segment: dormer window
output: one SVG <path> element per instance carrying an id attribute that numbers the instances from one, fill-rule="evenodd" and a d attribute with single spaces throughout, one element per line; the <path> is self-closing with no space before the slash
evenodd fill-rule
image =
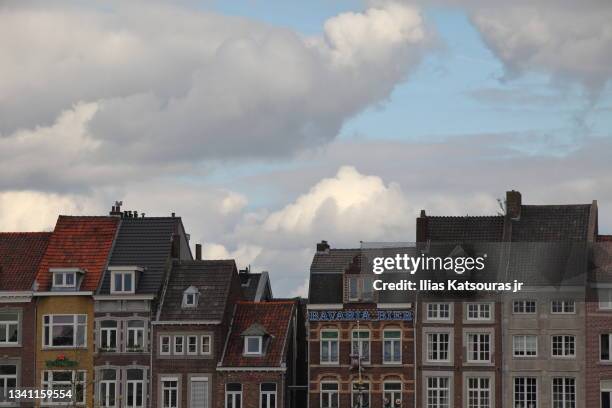
<path id="1" fill-rule="evenodd" d="M 262 346 L 263 340 L 262 336 L 245 336 L 245 343 L 244 355 L 262 355 Z"/>
<path id="2" fill-rule="evenodd" d="M 51 271 L 53 277 L 52 284 L 52 290 L 77 290 L 80 280 L 80 275 L 84 272 L 80 269 L 76 268 L 53 268 L 49 270 Z"/>
<path id="3" fill-rule="evenodd" d="M 199 291 L 196 287 L 192 286 L 191 286 L 185 290 L 183 294 L 183 298 L 182 307 L 185 308 L 194 308 L 198 306 Z"/>
<path id="4" fill-rule="evenodd" d="M 137 267 L 109 267 L 111 284 L 111 294 L 134 294 L 137 282 L 137 274 L 143 270 Z"/>

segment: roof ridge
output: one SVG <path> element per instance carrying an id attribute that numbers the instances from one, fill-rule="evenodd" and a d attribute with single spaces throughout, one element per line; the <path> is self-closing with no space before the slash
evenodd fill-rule
<path id="1" fill-rule="evenodd" d="M 37 235 L 50 235 L 54 232 L 50 231 L 18 231 L 16 232 L 0 232 L 0 235 L 22 235 L 26 236 Z"/>

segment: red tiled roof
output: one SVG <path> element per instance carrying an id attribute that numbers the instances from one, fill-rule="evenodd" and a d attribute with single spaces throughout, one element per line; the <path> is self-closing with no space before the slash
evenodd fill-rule
<path id="1" fill-rule="evenodd" d="M 84 279 L 80 287 L 80 291 L 92 291 L 96 290 L 108 261 L 120 220 L 118 217 L 102 216 L 91 217 L 85 216 L 59 216 L 56 226 L 43 259 L 39 266 L 36 279 L 39 291 L 46 291 L 50 289 L 51 277 L 50 268 L 74 267 L 85 270 Z"/>
<path id="2" fill-rule="evenodd" d="M 221 365 L 225 367 L 279 367 L 286 357 L 286 338 L 288 330 L 294 311 L 295 301 L 271 301 L 269 302 L 238 302 L 225 354 Z M 260 324 L 268 334 L 263 357 L 243 356 L 244 346 L 244 340 L 241 334 L 254 324 Z"/>
<path id="3" fill-rule="evenodd" d="M 51 232 L 28 232 L 26 233 L 0 233 L 0 291 L 27 291 L 32 289 L 32 285 L 35 279 L 39 264 L 44 254 L 51 236 Z"/>

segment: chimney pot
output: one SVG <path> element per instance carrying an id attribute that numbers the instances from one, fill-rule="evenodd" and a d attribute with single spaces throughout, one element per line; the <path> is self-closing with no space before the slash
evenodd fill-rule
<path id="1" fill-rule="evenodd" d="M 173 211 L 171 214 L 172 219 L 173 218 L 175 217 L 175 213 Z"/>
<path id="2" fill-rule="evenodd" d="M 521 193 L 518 191 L 512 190 L 506 192 L 506 213 L 510 219 L 515 220 L 519 220 L 521 215 L 521 211 L 522 199 Z"/>
<path id="3" fill-rule="evenodd" d="M 196 260 L 201 260 L 202 258 L 202 246 L 201 244 L 197 244 L 195 245 L 196 255 Z"/>
<path id="4" fill-rule="evenodd" d="M 316 245 L 316 249 L 317 253 L 328 253 L 330 248 L 330 247 L 327 241 L 326 240 L 322 240 L 321 242 Z"/>

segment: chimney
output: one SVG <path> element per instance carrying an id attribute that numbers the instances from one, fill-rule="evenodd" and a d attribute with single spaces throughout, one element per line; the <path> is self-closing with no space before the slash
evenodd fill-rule
<path id="1" fill-rule="evenodd" d="M 421 243 L 427 242 L 428 238 L 427 229 L 428 231 L 428 220 L 425 209 L 422 209 L 419 216 L 416 221 L 416 242 Z"/>
<path id="2" fill-rule="evenodd" d="M 181 245 L 180 240 L 180 235 L 176 234 L 172 234 L 171 245 L 171 257 L 176 259 L 180 259 L 181 250 L 180 245 Z"/>
<path id="3" fill-rule="evenodd" d="M 202 258 L 202 245 L 200 244 L 196 244 L 195 247 L 196 256 L 196 260 L 201 260 Z"/>
<path id="4" fill-rule="evenodd" d="M 506 192 L 506 213 L 509 218 L 513 220 L 519 220 L 521 215 L 522 196 L 520 192 L 513 190 Z"/>
<path id="5" fill-rule="evenodd" d="M 117 201 L 116 200 L 115 205 L 113 205 L 109 215 L 114 216 L 122 216 L 121 207 L 122 203 L 123 205 L 122 201 Z"/>
<path id="6" fill-rule="evenodd" d="M 325 240 L 323 240 L 319 243 L 317 243 L 316 248 L 316 252 L 319 253 L 329 253 L 330 247 L 327 241 Z"/>

